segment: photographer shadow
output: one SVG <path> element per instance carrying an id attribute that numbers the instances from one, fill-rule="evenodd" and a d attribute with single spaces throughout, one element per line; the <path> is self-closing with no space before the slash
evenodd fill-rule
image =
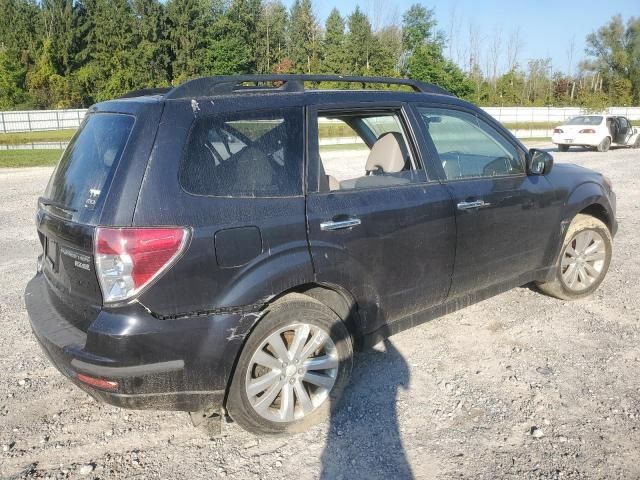
<path id="1" fill-rule="evenodd" d="M 322 464 L 320 478 L 324 480 L 355 479 L 412 479 L 413 475 L 401 441 L 397 411 L 397 396 L 400 388 L 408 389 L 410 381 L 410 372 L 407 363 L 390 340 L 386 339 L 374 349 L 355 354 L 351 381 L 345 392 L 341 402 L 332 412 L 327 440 L 321 459 Z M 384 350 L 379 350 L 380 345 L 384 345 Z"/>

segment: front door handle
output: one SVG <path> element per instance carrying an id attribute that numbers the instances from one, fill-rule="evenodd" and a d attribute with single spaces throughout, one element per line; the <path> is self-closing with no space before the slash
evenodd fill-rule
<path id="1" fill-rule="evenodd" d="M 465 202 L 461 202 L 457 204 L 457 208 L 460 210 L 470 210 L 477 209 L 485 207 L 490 206 L 490 203 L 486 203 L 482 200 L 477 200 L 475 201 Z"/>
<path id="2" fill-rule="evenodd" d="M 321 223 L 319 228 L 323 231 L 332 231 L 350 228 L 357 226 L 361 224 L 361 220 L 357 218 L 350 218 L 345 220 L 333 221 L 326 221 Z"/>

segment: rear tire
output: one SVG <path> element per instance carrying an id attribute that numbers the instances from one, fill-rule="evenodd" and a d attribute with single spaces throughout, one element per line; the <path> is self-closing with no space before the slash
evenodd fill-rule
<path id="1" fill-rule="evenodd" d="M 612 253 L 612 239 L 608 228 L 602 221 L 589 215 L 578 214 L 573 220 L 568 229 L 556 266 L 556 272 L 552 281 L 538 284 L 538 288 L 544 293 L 563 300 L 574 300 L 586 297 L 592 293 L 600 286 L 606 275 L 610 264 Z"/>
<path id="2" fill-rule="evenodd" d="M 353 350 L 352 338 L 344 322 L 330 309 L 319 301 L 302 294 L 290 294 L 274 303 L 250 335 L 241 353 L 230 387 L 226 406 L 231 418 L 247 431 L 256 434 L 274 434 L 297 433 L 325 420 L 337 405 L 349 380 L 352 368 Z"/>
<path id="3" fill-rule="evenodd" d="M 611 140 L 609 137 L 605 137 L 602 141 L 597 147 L 597 151 L 600 152 L 607 152 L 609 149 L 611 145 Z"/>
<path id="4" fill-rule="evenodd" d="M 565 144 L 559 144 L 557 147 L 560 152 L 565 152 L 569 151 L 570 146 Z"/>

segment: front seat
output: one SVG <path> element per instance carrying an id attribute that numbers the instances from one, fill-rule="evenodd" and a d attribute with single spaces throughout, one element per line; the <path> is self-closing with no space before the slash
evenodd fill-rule
<path id="1" fill-rule="evenodd" d="M 366 176 L 347 180 L 340 182 L 340 189 L 365 188 L 408 184 L 411 180 L 396 174 L 409 169 L 409 156 L 404 139 L 400 133 L 396 132 L 389 132 L 380 136 L 373 146 L 370 152 L 365 166 Z"/>

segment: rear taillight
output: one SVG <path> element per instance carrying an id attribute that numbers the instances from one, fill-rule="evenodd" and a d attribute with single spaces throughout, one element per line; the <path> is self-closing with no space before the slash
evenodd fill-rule
<path id="1" fill-rule="evenodd" d="M 562 129 L 558 128 L 555 128 L 553 131 L 553 133 L 564 133 Z"/>
<path id="2" fill-rule="evenodd" d="M 587 128 L 589 129 L 583 129 L 579 131 L 579 133 L 584 134 L 593 134 L 597 132 L 593 129 Z"/>
<path id="3" fill-rule="evenodd" d="M 172 266 L 183 252 L 186 246 L 189 235 L 189 230 L 185 228 L 115 228 L 97 227 L 94 245 L 96 270 L 105 303 L 121 302 L 130 299 L 139 293 L 142 289 Z"/>

